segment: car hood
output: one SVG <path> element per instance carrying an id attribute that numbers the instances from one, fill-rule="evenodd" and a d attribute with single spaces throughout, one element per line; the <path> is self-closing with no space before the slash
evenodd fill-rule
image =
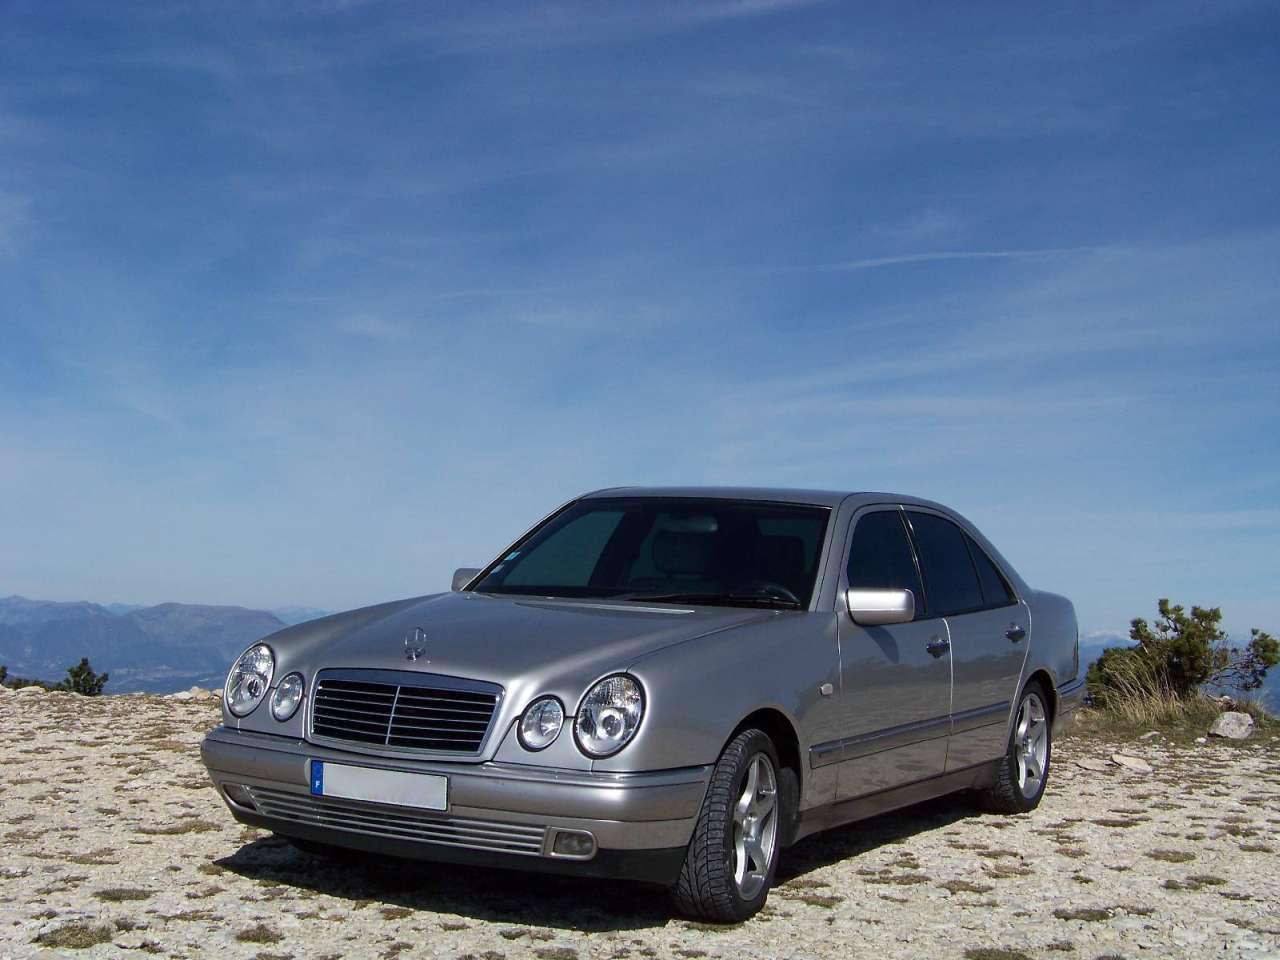
<path id="1" fill-rule="evenodd" d="M 606 672 L 626 669 L 635 659 L 668 645 L 776 615 L 770 611 L 735 608 L 648 607 L 641 604 L 506 597 L 474 593 L 448 593 L 367 608 L 292 627 L 267 639 L 276 649 L 279 675 L 296 668 L 308 674 L 324 668 L 360 668 L 404 670 L 482 680 L 507 686 L 519 681 L 538 681 L 545 685 L 572 687 L 571 700 L 582 692 L 578 685 Z M 406 657 L 405 639 L 422 629 L 424 653 L 412 662 Z"/>

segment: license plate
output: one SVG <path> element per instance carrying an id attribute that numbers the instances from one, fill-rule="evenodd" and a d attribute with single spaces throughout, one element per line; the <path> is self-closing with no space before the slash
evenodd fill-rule
<path id="1" fill-rule="evenodd" d="M 448 778 L 444 776 L 378 769 L 327 762 L 311 759 L 310 790 L 312 795 L 444 811 L 448 805 Z"/>

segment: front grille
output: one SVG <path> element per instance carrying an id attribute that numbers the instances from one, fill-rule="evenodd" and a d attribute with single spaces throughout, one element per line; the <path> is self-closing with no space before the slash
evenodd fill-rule
<path id="1" fill-rule="evenodd" d="M 255 805 L 263 815 L 297 823 L 398 840 L 420 841 L 448 846 L 536 856 L 541 854 L 546 832 L 546 826 L 465 819 L 426 814 L 403 807 L 392 807 L 360 801 L 319 797 L 254 786 L 249 788 Z"/>
<path id="2" fill-rule="evenodd" d="M 364 744 L 396 749 L 476 755 L 482 748 L 502 691 L 497 685 L 432 675 L 378 671 L 322 671 L 318 676 L 312 701 L 311 730 L 313 738 Z"/>

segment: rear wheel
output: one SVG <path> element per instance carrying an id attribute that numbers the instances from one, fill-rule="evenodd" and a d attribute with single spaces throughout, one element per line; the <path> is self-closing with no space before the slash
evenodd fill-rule
<path id="1" fill-rule="evenodd" d="M 986 794 L 988 805 L 997 812 L 1016 813 L 1031 811 L 1039 804 L 1047 784 L 1052 750 L 1051 716 L 1048 707 L 1048 696 L 1043 686 L 1036 680 L 1025 688 L 1019 701 L 1006 755 L 997 763 L 994 782 Z"/>
<path id="2" fill-rule="evenodd" d="M 770 738 L 760 730 L 750 728 L 734 737 L 717 761 L 678 882 L 672 892 L 676 907 L 685 916 L 713 922 L 739 922 L 753 915 L 764 905 L 774 877 L 788 811 L 782 808 L 791 801 L 790 781 L 781 773 L 777 752 Z"/>

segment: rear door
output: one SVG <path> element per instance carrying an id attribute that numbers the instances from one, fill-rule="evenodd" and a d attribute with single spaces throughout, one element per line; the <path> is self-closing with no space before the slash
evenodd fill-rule
<path id="1" fill-rule="evenodd" d="M 977 543 L 958 524 L 934 512 L 911 509 L 907 514 L 931 604 L 947 618 L 953 674 L 952 723 L 946 761 L 948 772 L 996 758 L 1005 752 L 1008 719 L 1026 654 L 1029 623 L 1025 606 L 1017 601 L 1005 577 Z"/>
<path id="2" fill-rule="evenodd" d="M 928 608 L 901 509 L 895 505 L 869 508 L 855 516 L 846 549 L 846 561 L 837 598 L 842 684 L 839 716 L 841 732 L 837 793 L 843 800 L 942 774 L 949 728 L 951 665 L 946 646 L 946 622 Z M 916 598 L 916 617 L 913 622 L 875 627 L 858 626 L 848 615 L 843 592 L 850 587 L 911 589 Z"/>

